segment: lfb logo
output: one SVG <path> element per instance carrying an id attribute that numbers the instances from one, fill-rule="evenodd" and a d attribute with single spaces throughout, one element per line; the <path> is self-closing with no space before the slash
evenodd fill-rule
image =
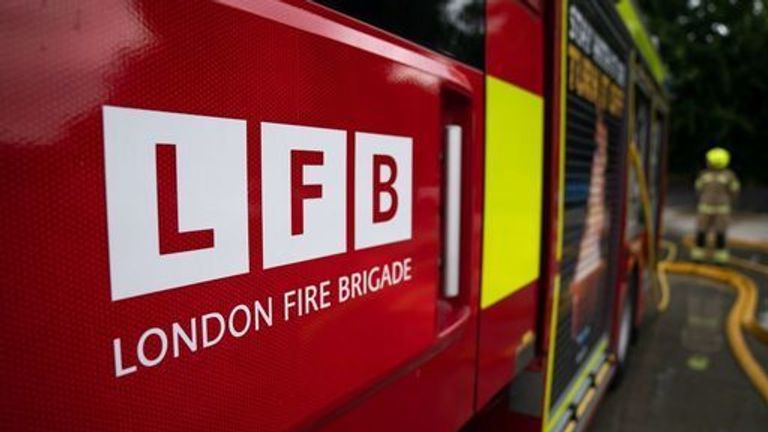
<path id="1" fill-rule="evenodd" d="M 250 272 L 248 210 L 247 121 L 231 119 L 105 106 L 103 112 L 111 293 L 114 301 Z M 347 252 L 347 207 L 354 193 L 354 249 L 361 249 L 410 239 L 412 227 L 412 138 L 357 132 L 353 135 L 354 160 L 347 161 L 347 131 L 264 122 L 260 124 L 261 162 L 262 268 L 266 269 Z M 354 163 L 353 191 L 347 191 L 347 163 Z"/>

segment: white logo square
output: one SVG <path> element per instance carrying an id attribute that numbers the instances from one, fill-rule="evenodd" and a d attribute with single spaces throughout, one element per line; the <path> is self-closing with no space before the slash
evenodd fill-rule
<path id="1" fill-rule="evenodd" d="M 261 128 L 263 267 L 265 269 L 346 252 L 347 235 L 346 200 L 346 131 L 340 130 L 263 122 Z"/>
<path id="2" fill-rule="evenodd" d="M 247 184 L 247 128 L 244 120 L 116 107 L 103 106 L 103 120 L 111 292 L 114 301 L 249 272 Z"/>
<path id="3" fill-rule="evenodd" d="M 361 249 L 410 239 L 412 235 L 412 138 L 407 137 L 357 132 L 355 138 L 355 249 Z"/>

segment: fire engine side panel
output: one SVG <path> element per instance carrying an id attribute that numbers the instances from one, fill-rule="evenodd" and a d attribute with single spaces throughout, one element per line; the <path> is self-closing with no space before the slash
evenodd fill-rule
<path id="1" fill-rule="evenodd" d="M 456 430 L 472 416 L 475 387 L 477 336 L 477 317 L 480 300 L 480 267 L 482 226 L 484 151 L 484 109 L 483 96 L 485 83 L 481 72 L 456 62 L 449 62 L 452 70 L 468 83 L 461 98 L 469 102 L 470 120 L 466 125 L 468 142 L 464 147 L 462 174 L 462 259 L 460 276 L 462 294 L 458 302 L 441 300 L 438 305 L 438 326 L 443 329 L 440 340 L 429 350 L 403 367 L 387 375 L 381 380 L 352 398 L 352 402 L 339 407 L 313 426 L 321 426 L 325 429 L 342 431 L 355 430 L 387 431 L 398 430 Z M 468 305 L 468 315 L 459 316 L 460 322 L 450 322 L 457 305 Z M 452 114 L 447 113 L 445 122 L 456 120 Z M 350 20 L 349 26 L 360 25 Z M 323 10 L 316 10 L 320 14 L 325 14 Z"/>
<path id="2" fill-rule="evenodd" d="M 578 385 L 585 373 L 607 346 L 607 335 L 610 331 L 618 261 L 620 227 L 619 218 L 622 200 L 623 138 L 626 73 L 626 47 L 620 38 L 616 38 L 612 21 L 598 3 L 573 1 L 563 6 L 566 32 L 564 51 L 565 91 L 564 147 L 561 151 L 561 244 L 562 258 L 559 265 L 560 277 L 555 293 L 549 354 L 547 400 L 546 412 L 547 430 L 560 425 Z"/>
<path id="3" fill-rule="evenodd" d="M 541 12 L 538 8 L 533 8 L 520 1 L 486 0 L 487 21 L 486 57 L 487 73 L 492 76 L 503 79 L 535 94 L 542 95 L 544 87 L 543 58 L 543 26 Z"/>
<path id="4" fill-rule="evenodd" d="M 543 41 L 541 16 L 520 2 L 489 1 L 487 7 L 487 42 L 486 61 L 487 67 L 486 92 L 487 104 L 486 121 L 485 190 L 482 281 L 477 406 L 481 407 L 510 380 L 525 364 L 517 364 L 517 354 L 525 349 L 533 350 L 533 334 L 536 323 L 536 302 L 539 278 L 543 176 L 543 130 L 544 126 L 543 85 Z"/>
<path id="5" fill-rule="evenodd" d="M 8 205 L 2 209 L 2 325 L 6 332 L 5 361 L 0 376 L 6 399 L 1 412 L 5 429 L 68 430 L 272 430 L 306 425 L 368 398 L 367 389 L 379 389 L 405 375 L 398 389 L 422 396 L 441 395 L 441 372 L 452 370 L 451 390 L 468 389 L 446 397 L 437 408 L 460 413 L 437 426 L 454 429 L 469 412 L 471 401 L 473 326 L 477 296 L 477 253 L 463 264 L 463 294 L 439 311 L 442 180 L 441 154 L 445 119 L 463 122 L 472 176 L 480 176 L 477 153 L 483 134 L 474 119 L 482 110 L 479 74 L 418 47 L 362 31 L 365 27 L 282 2 L 182 3 L 178 2 L 74 2 L 8 6 L 19 24 L 8 29 L 1 50 L 10 61 L 1 78 L 16 85 L 5 94 L 0 129 L 0 179 Z M 151 175 L 119 183 L 156 197 L 148 210 L 122 202 L 135 215 L 174 221 L 179 238 L 201 233 L 205 246 L 182 244 L 183 254 L 224 247 L 218 224 L 212 231 L 190 208 L 216 209 L 212 202 L 242 201 L 247 222 L 237 238 L 249 240 L 237 252 L 247 256 L 245 266 L 216 278 L 198 276 L 215 273 L 205 260 L 181 265 L 180 275 L 193 271 L 200 281 L 136 297 L 116 295 L 113 246 L 112 205 L 128 198 L 108 188 L 112 178 L 132 178 L 134 164 Z M 333 246 L 289 249 L 305 258 L 272 255 L 280 242 L 262 243 L 265 236 L 274 234 L 264 215 L 297 196 L 304 216 L 290 212 L 291 240 L 317 224 L 315 213 L 331 193 L 337 193 L 333 215 L 319 236 Z M 379 184 L 390 195 L 383 208 L 394 207 L 393 186 L 409 224 L 395 235 L 366 233 L 371 209 L 359 208 L 374 191 L 361 191 L 372 154 L 383 153 L 390 175 L 407 183 Z M 391 285 L 343 299 L 343 278 L 385 284 L 387 270 Z M 119 159 L 105 170 L 105 158 L 116 146 L 129 154 L 147 143 L 158 152 L 143 152 L 144 159 Z M 126 217 L 124 239 L 163 237 Z M 236 171 L 240 187 L 220 195 L 209 192 L 219 180 L 214 165 L 223 178 Z M 463 203 L 465 221 L 478 220 L 478 190 L 475 182 Z M 446 116 L 445 91 L 465 101 L 469 109 Z M 161 167 L 160 146 L 178 147 L 178 160 Z M 471 249 L 478 224 L 465 222 L 465 244 Z M 218 156 L 232 143 L 244 151 L 232 153 L 233 165 Z M 265 193 L 266 172 L 274 174 L 275 195 Z M 151 276 L 146 267 L 133 267 L 127 286 L 139 275 Z M 276 166 L 297 156 L 304 167 Z M 412 371 L 423 366 L 428 387 Z M 286 159 L 262 159 L 287 150 Z M 189 160 L 185 149 L 196 149 L 196 157 Z M 161 189 L 160 176 L 173 187 Z M 263 196 L 278 196 L 275 202 L 264 202 Z"/>

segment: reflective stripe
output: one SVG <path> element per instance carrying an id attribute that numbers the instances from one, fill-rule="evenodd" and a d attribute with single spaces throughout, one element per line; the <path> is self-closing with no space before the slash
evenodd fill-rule
<path id="1" fill-rule="evenodd" d="M 730 205 L 726 204 L 720 205 L 711 205 L 701 203 L 698 207 L 698 212 L 705 214 L 730 214 Z"/>
<path id="2" fill-rule="evenodd" d="M 693 247 L 691 250 L 691 258 L 695 260 L 701 260 L 705 258 L 706 256 L 706 250 L 700 247 Z"/>
<path id="3" fill-rule="evenodd" d="M 697 188 L 704 183 L 717 182 L 715 183 L 731 184 L 735 183 L 738 184 L 738 180 L 734 178 L 727 173 L 726 172 L 720 173 L 705 172 L 698 177 L 696 181 Z"/>
<path id="4" fill-rule="evenodd" d="M 698 177 L 696 181 L 695 186 L 697 190 L 702 188 L 705 184 L 711 182 L 713 179 L 714 174 L 707 172 L 705 172 Z"/>
<path id="5" fill-rule="evenodd" d="M 489 75 L 486 79 L 486 124 L 485 193 L 481 303 L 482 308 L 489 307 L 536 280 L 539 274 L 541 211 L 541 205 L 543 169 L 544 102 L 542 97 Z"/>
<path id="6" fill-rule="evenodd" d="M 721 250 L 716 250 L 713 255 L 713 257 L 714 261 L 723 263 L 729 261 L 730 255 L 728 250 L 726 249 L 719 249 Z"/>
<path id="7" fill-rule="evenodd" d="M 658 84 L 662 85 L 665 81 L 667 74 L 666 68 L 663 63 L 660 56 L 651 39 L 650 35 L 642 21 L 641 14 L 637 9 L 634 2 L 630 0 L 621 0 L 617 2 L 616 8 L 630 34 L 634 41 L 636 46 L 649 66 L 652 74 Z"/>

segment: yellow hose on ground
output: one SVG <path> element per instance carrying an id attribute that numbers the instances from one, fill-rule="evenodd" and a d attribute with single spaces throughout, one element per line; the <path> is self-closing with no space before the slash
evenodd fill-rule
<path id="1" fill-rule="evenodd" d="M 737 238 L 733 238 L 728 240 L 728 246 L 736 248 L 745 249 L 755 250 L 764 253 L 768 254 L 768 242 L 762 241 L 743 239 Z"/>
<path id="2" fill-rule="evenodd" d="M 728 248 L 743 249 L 751 250 L 763 253 L 768 254 L 768 242 L 764 241 L 750 240 L 738 238 L 729 238 L 727 241 Z M 682 237 L 682 241 L 683 245 L 689 248 L 693 246 L 694 242 L 693 235 L 688 234 Z"/>
<path id="3" fill-rule="evenodd" d="M 758 291 L 753 281 L 748 278 L 748 295 L 747 310 L 748 318 L 744 323 L 744 327 L 756 338 L 762 342 L 768 344 L 768 330 L 761 325 L 756 318 L 756 314 L 758 299 Z M 732 256 L 729 259 L 729 263 L 737 267 L 768 275 L 768 266 L 763 264 Z M 735 248 L 759 250 L 763 249 L 768 250 L 768 244 L 763 242 L 735 239 L 728 242 L 730 246 L 739 245 Z M 683 238 L 683 245 L 690 248 L 694 245 L 692 236 L 688 235 Z M 665 278 L 659 282 L 669 285 Z M 746 248 L 744 245 L 750 245 Z M 660 277 L 664 275 L 659 273 Z"/>
<path id="4" fill-rule="evenodd" d="M 768 376 L 749 350 L 741 330 L 743 327 L 762 340 L 767 341 L 768 332 L 761 328 L 755 320 L 755 312 L 757 300 L 757 290 L 753 281 L 741 273 L 716 266 L 684 262 L 665 261 L 659 264 L 660 275 L 666 276 L 666 272 L 701 276 L 724 283 L 734 288 L 737 293 L 737 298 L 729 313 L 726 323 L 726 334 L 732 351 L 737 361 L 764 400 L 768 404 Z M 666 283 L 666 277 L 661 278 Z"/>
<path id="5" fill-rule="evenodd" d="M 667 256 L 657 264 L 656 273 L 656 277 L 660 287 L 660 291 L 662 295 L 657 307 L 660 312 L 664 312 L 668 308 L 670 300 L 670 289 L 663 264 L 667 262 L 675 261 L 677 257 L 678 251 L 677 245 L 673 242 L 665 240 L 662 241 L 662 246 L 667 248 L 668 250 Z"/>
<path id="6" fill-rule="evenodd" d="M 654 227 L 650 197 L 648 190 L 647 180 L 644 172 L 640 155 L 634 142 L 630 142 L 629 149 L 629 154 L 631 165 L 635 172 L 639 187 L 644 219 L 646 228 L 648 260 L 652 282 L 653 290 L 656 297 L 658 310 L 662 311 L 667 308 L 669 301 L 669 287 L 660 283 L 657 274 L 658 270 L 656 258 L 656 247 Z"/>
<path id="7" fill-rule="evenodd" d="M 667 240 L 662 240 L 661 243 L 662 247 L 668 248 L 667 256 L 660 261 L 672 261 L 676 260 L 678 252 L 678 248 L 675 243 Z"/>

